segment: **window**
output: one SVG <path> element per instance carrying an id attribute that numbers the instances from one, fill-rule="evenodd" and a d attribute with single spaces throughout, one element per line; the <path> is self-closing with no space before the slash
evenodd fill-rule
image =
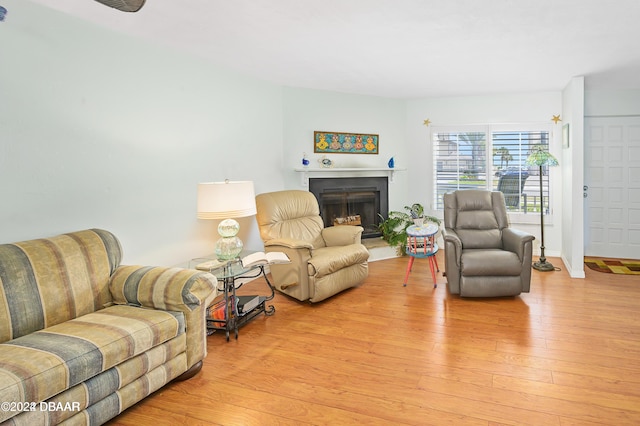
<path id="1" fill-rule="evenodd" d="M 548 151 L 550 134 L 549 129 L 524 129 L 520 130 L 502 129 L 492 126 L 479 127 L 454 130 L 433 128 L 435 203 L 436 210 L 443 210 L 443 194 L 454 190 L 475 188 L 496 190 L 504 192 L 508 213 L 528 214 L 540 211 L 540 168 L 526 166 L 526 160 L 533 147 L 541 145 Z M 549 179 L 548 168 L 544 167 L 542 171 L 544 213 L 549 215 Z"/>
<path id="2" fill-rule="evenodd" d="M 459 189 L 487 188 L 486 157 L 486 132 L 443 132 L 433 134 L 435 154 L 434 153 L 436 174 L 435 178 L 436 186 L 436 210 L 443 210 L 442 194 Z"/>

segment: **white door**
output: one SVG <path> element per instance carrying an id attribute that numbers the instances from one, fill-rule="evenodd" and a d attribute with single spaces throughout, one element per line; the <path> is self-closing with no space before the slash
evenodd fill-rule
<path id="1" fill-rule="evenodd" d="M 635 259 L 640 259 L 640 117 L 593 117 L 585 119 L 585 168 L 584 172 L 585 192 L 585 255 L 590 256 Z"/>

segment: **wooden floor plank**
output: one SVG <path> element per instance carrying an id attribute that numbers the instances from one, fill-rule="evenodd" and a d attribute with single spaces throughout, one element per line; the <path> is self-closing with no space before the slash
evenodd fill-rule
<path id="1" fill-rule="evenodd" d="M 545 273 L 533 270 L 531 292 L 514 298 L 464 299 L 447 293 L 446 280 L 439 273 L 435 290 L 426 262 L 416 262 L 406 287 L 402 286 L 407 258 L 395 258 L 370 263 L 370 276 L 362 285 L 317 304 L 301 303 L 279 293 L 274 300 L 276 315 L 259 317 L 241 329 L 239 339 L 227 342 L 221 332 L 208 337 L 209 354 L 200 373 L 188 381 L 170 384 L 109 422 L 113 425 L 160 426 L 167 424 L 274 425 L 394 424 L 417 425 L 631 425 L 640 424 L 640 277 L 598 273 L 587 269 L 585 279 L 571 279 L 558 259 L 549 259 L 562 270 Z M 265 283 L 258 279 L 240 289 L 246 294 L 264 288 Z M 441 252 L 437 261 L 444 266 Z"/>

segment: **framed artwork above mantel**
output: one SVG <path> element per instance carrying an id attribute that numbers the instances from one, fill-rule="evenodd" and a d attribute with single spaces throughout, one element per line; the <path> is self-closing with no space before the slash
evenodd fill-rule
<path id="1" fill-rule="evenodd" d="M 375 134 L 348 133 L 338 132 L 314 131 L 314 153 L 321 153 L 325 154 L 332 153 L 363 154 L 378 154 L 379 142 L 379 135 Z"/>

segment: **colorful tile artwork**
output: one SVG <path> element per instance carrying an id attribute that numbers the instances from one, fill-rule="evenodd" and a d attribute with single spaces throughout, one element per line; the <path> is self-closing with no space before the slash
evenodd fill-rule
<path id="1" fill-rule="evenodd" d="M 342 133 L 314 131 L 314 153 L 343 153 L 366 154 L 378 154 L 379 136 L 374 134 Z"/>

